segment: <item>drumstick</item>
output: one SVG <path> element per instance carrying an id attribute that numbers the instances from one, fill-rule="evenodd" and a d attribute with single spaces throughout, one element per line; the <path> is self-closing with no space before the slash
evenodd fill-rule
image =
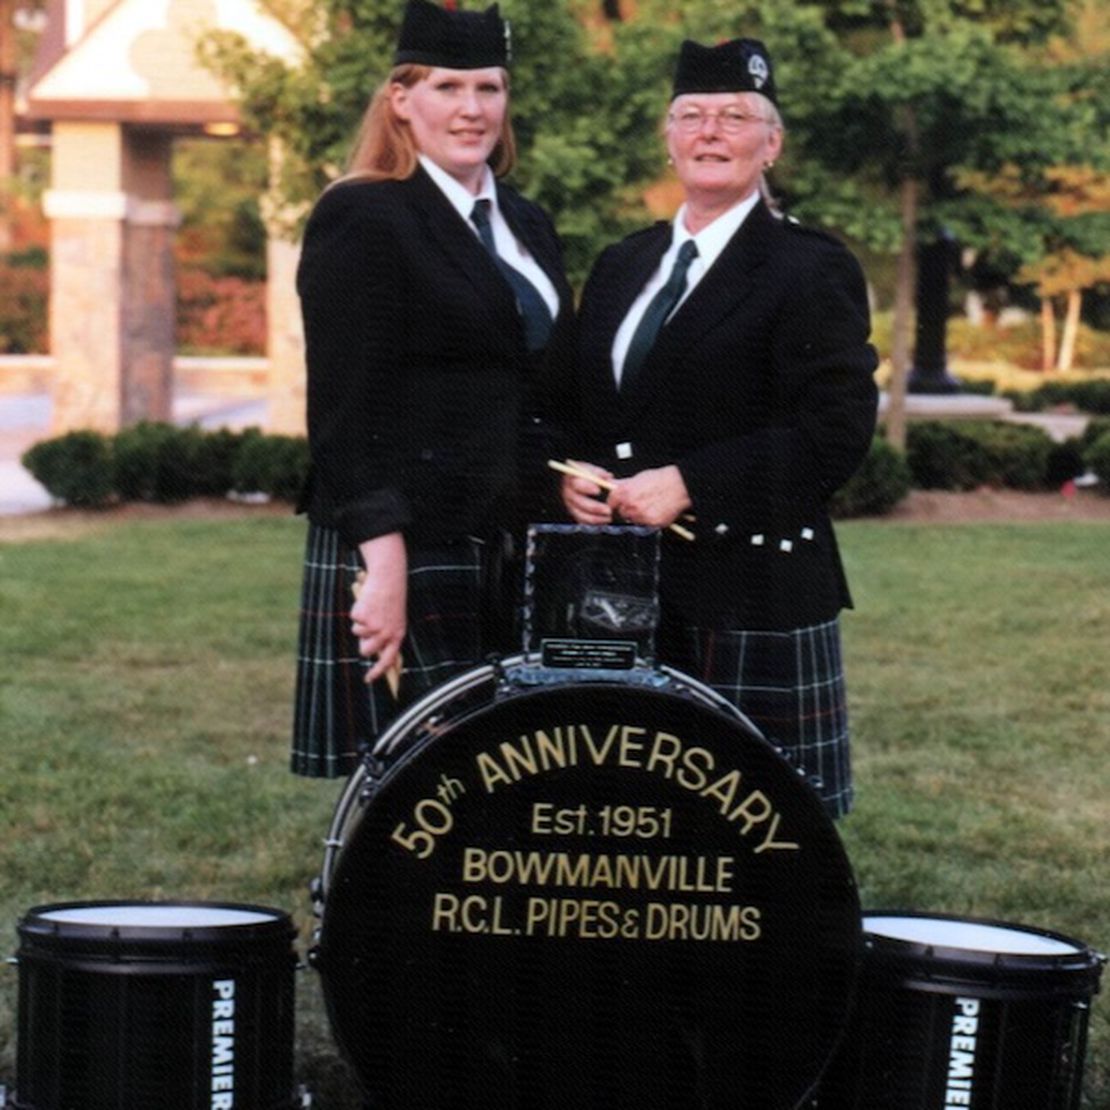
<path id="1" fill-rule="evenodd" d="M 602 489 L 610 491 L 616 487 L 613 483 L 590 472 L 576 467 L 571 464 L 552 459 L 548 459 L 548 466 L 552 469 L 570 476 L 581 478 L 590 481 Z M 695 541 L 694 533 L 677 523 L 672 523 L 667 527 L 680 537 L 689 541 Z M 693 519 L 686 515 L 683 519 Z"/>
<path id="2" fill-rule="evenodd" d="M 397 701 L 402 668 L 403 664 L 399 653 L 397 657 L 384 676 L 392 696 Z M 366 571 L 361 569 L 356 572 L 355 579 L 351 587 L 352 594 L 356 600 L 366 579 Z"/>

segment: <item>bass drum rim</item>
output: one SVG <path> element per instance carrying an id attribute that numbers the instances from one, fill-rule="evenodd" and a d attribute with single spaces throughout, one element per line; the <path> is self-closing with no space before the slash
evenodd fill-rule
<path id="1" fill-rule="evenodd" d="M 350 775 L 337 801 L 324 843 L 325 852 L 320 875 L 314 885 L 313 895 L 318 909 L 326 899 L 338 855 L 346 842 L 346 834 L 359 808 L 359 803 L 371 774 L 371 763 L 385 771 L 384 757 L 392 755 L 401 739 L 411 734 L 414 728 L 429 717 L 431 709 L 444 705 L 486 683 L 502 684 L 504 688 L 501 698 L 509 699 L 548 685 L 622 685 L 610 674 L 599 677 L 589 672 L 574 671 L 574 676 L 547 684 L 532 684 L 519 681 L 539 657 L 522 653 L 473 668 L 438 686 L 398 715 L 377 739 L 369 754 Z M 670 692 L 684 693 L 736 720 L 755 737 L 781 754 L 745 714 L 711 687 L 670 666 L 659 665 L 652 668 L 639 668 L 633 673 L 644 678 L 660 677 L 657 681 L 629 682 L 629 686 L 641 685 Z M 482 708 L 495 704 L 499 700 L 496 693 Z M 451 725 L 467 715 L 451 719 Z"/>

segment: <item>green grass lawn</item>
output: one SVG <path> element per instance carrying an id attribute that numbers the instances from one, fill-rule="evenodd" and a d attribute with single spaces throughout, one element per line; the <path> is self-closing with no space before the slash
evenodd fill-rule
<path id="1" fill-rule="evenodd" d="M 297 780 L 286 770 L 302 523 L 261 514 L 255 518 L 208 522 L 186 519 L 122 522 L 47 540 L 0 545 L 0 956 L 16 950 L 15 922 L 35 903 L 100 898 L 191 898 L 264 903 L 291 911 L 307 949 L 313 925 L 308 896 L 341 783 Z M 845 618 L 858 802 L 842 829 L 867 908 L 898 908 L 989 917 L 1059 930 L 1101 950 L 1110 951 L 1110 643 L 1110 523 L 934 526 L 853 521 L 840 527 L 858 608 Z M 314 973 L 298 975 L 297 1078 L 313 1084 L 322 1110 L 354 1107 L 327 1026 Z M 1093 1009 L 1084 1107 L 1110 1108 L 1110 987 Z M 0 1079 L 13 1076 L 17 972 L 0 970 Z"/>

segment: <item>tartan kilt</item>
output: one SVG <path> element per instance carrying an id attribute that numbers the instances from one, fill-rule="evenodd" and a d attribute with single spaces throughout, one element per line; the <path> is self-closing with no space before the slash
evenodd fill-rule
<path id="1" fill-rule="evenodd" d="M 853 801 L 846 694 L 838 618 L 830 621 L 785 632 L 708 629 L 665 619 L 658 636 L 659 661 L 682 671 L 710 687 L 745 714 L 795 767 L 801 768 L 834 819 L 848 814 Z"/>
<path id="2" fill-rule="evenodd" d="M 399 712 L 451 677 L 478 665 L 484 659 L 482 598 L 485 545 L 476 538 L 408 551 L 408 630 L 402 649 L 403 668 L 396 700 L 383 677 L 369 686 L 363 681 L 371 662 L 359 656 L 357 639 L 351 634 L 349 616 L 353 599 L 352 586 L 362 565 L 359 552 L 343 542 L 336 531 L 309 523 L 306 543 L 298 642 L 291 765 L 294 773 L 314 777 L 336 777 L 350 774 Z"/>

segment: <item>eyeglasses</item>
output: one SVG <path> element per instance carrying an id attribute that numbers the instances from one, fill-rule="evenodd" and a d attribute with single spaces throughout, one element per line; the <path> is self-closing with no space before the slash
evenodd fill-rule
<path id="1" fill-rule="evenodd" d="M 696 133 L 702 129 L 707 120 L 715 120 L 725 134 L 735 134 L 742 130 L 745 125 L 751 122 L 767 122 L 765 117 L 735 108 L 725 108 L 719 111 L 710 112 L 691 107 L 669 115 L 669 120 L 681 131 L 687 133 Z"/>

